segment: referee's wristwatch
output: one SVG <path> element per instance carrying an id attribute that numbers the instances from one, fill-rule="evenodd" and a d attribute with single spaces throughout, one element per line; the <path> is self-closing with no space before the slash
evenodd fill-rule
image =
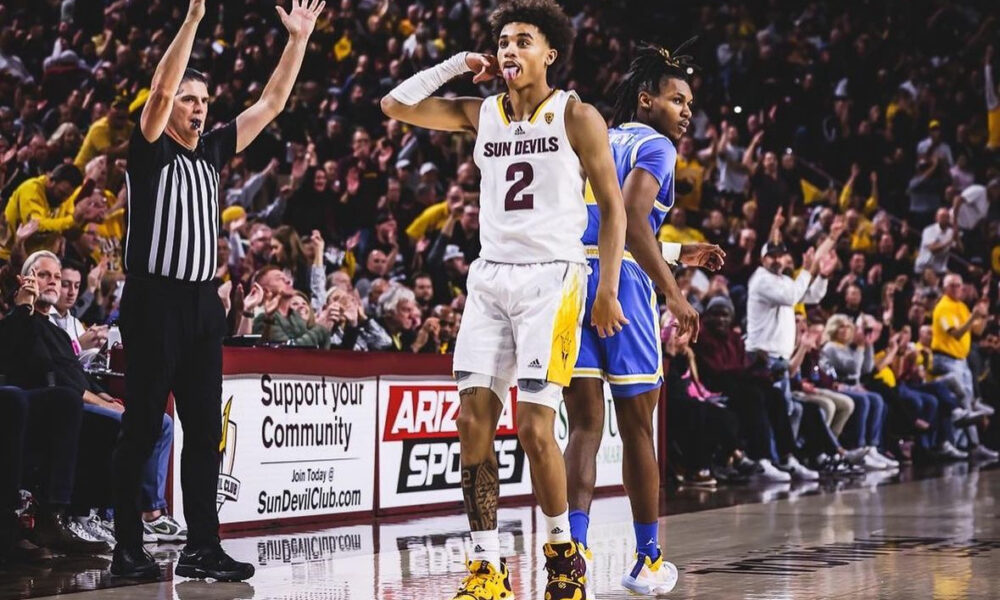
<path id="1" fill-rule="evenodd" d="M 254 313 L 251 311 L 243 310 L 241 314 L 244 317 L 252 320 L 254 317 Z"/>

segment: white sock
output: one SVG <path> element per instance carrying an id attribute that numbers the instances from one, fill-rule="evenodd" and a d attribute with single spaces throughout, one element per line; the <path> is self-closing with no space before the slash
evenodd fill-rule
<path id="1" fill-rule="evenodd" d="M 499 571 L 501 567 L 500 560 L 500 551 L 498 529 L 481 531 L 471 531 L 472 544 L 472 548 L 469 555 L 469 561 L 484 560 L 492 564 Z"/>
<path id="2" fill-rule="evenodd" d="M 569 543 L 572 541 L 569 521 L 569 513 L 568 509 L 556 516 L 544 515 L 546 527 L 547 542 L 555 544 L 560 543 Z"/>

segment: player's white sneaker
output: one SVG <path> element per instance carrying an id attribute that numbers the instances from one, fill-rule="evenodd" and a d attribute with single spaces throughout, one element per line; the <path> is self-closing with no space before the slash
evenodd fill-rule
<path id="1" fill-rule="evenodd" d="M 581 543 L 578 542 L 579 553 L 584 557 L 586 568 L 586 573 L 585 588 L 587 600 L 596 600 L 594 569 L 594 561 L 592 551 Z"/>
<path id="2" fill-rule="evenodd" d="M 656 561 L 651 561 L 649 557 L 643 554 L 637 554 L 634 566 L 624 574 L 621 580 L 621 585 L 634 594 L 649 596 L 669 593 L 675 586 L 678 579 L 678 572 L 675 565 L 663 559 L 662 550 Z"/>

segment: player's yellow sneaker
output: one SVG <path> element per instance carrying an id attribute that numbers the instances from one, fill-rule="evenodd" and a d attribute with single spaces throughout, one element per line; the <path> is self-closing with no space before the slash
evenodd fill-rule
<path id="1" fill-rule="evenodd" d="M 579 546 L 574 542 L 556 544 L 548 543 L 543 546 L 543 551 L 546 557 L 545 567 L 548 577 L 545 591 L 544 600 L 583 600 L 587 599 L 586 586 L 586 563 Z"/>
<path id="2" fill-rule="evenodd" d="M 469 573 L 463 580 L 460 588 L 452 600 L 514 600 L 515 596 L 511 587 L 509 572 L 503 560 L 499 570 L 487 560 L 467 561 Z"/>
<path id="3" fill-rule="evenodd" d="M 621 584 L 632 593 L 640 595 L 656 595 L 669 593 L 675 586 L 678 579 L 678 572 L 676 566 L 663 559 L 662 550 L 658 558 L 654 561 L 644 554 L 637 554 L 635 563 L 631 570 L 624 574 L 621 580 Z"/>

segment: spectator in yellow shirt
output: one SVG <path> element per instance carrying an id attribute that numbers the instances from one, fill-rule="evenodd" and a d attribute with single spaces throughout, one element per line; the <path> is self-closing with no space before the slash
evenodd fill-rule
<path id="1" fill-rule="evenodd" d="M 406 234 L 414 242 L 418 241 L 426 236 L 428 232 L 440 230 L 450 215 L 457 219 L 461 218 L 464 208 L 464 190 L 457 184 L 451 186 L 448 190 L 444 201 L 428 206 L 406 229 Z"/>
<path id="2" fill-rule="evenodd" d="M 986 298 L 979 301 L 971 312 L 962 300 L 961 296 L 963 285 L 961 277 L 956 274 L 949 274 L 943 279 L 944 294 L 933 310 L 931 346 L 935 371 L 954 375 L 959 381 L 962 407 L 975 413 L 989 415 L 993 413 L 993 408 L 975 397 L 975 391 L 973 375 L 967 361 L 971 348 L 972 332 L 981 332 L 989 315 L 989 304 Z M 970 442 L 974 447 L 970 449 L 970 455 L 974 458 L 997 458 L 998 454 L 992 450 L 978 444 L 978 436 L 970 436 Z"/>
<path id="3" fill-rule="evenodd" d="M 658 239 L 664 243 L 678 243 L 682 244 L 691 243 L 702 243 L 706 242 L 705 236 L 698 230 L 687 225 L 686 220 L 686 214 L 684 209 L 674 206 L 669 213 L 669 218 L 670 222 L 662 226 L 659 232 Z"/>
<path id="4" fill-rule="evenodd" d="M 121 244 L 124 234 L 124 195 L 119 199 L 107 186 L 109 174 L 109 162 L 107 156 L 101 155 L 88 162 L 85 171 L 85 179 L 93 182 L 93 190 L 90 197 L 94 203 L 106 207 L 106 212 L 102 220 L 85 227 L 80 231 L 72 230 L 66 234 L 70 246 L 76 246 L 84 253 L 77 257 L 70 257 L 82 265 L 92 266 L 107 258 L 107 269 L 112 272 L 123 271 L 121 251 Z M 75 203 L 83 189 L 82 185 L 74 191 L 69 199 Z M 81 242 L 85 246 L 77 246 Z"/>
<path id="5" fill-rule="evenodd" d="M 107 115 L 94 122 L 89 129 L 77 155 L 74 161 L 75 166 L 82 171 L 91 160 L 100 155 L 106 155 L 111 159 L 127 157 L 129 141 L 134 125 L 128 118 L 128 100 L 120 99 L 114 102 Z"/>
<path id="6" fill-rule="evenodd" d="M 850 241 L 850 250 L 857 252 L 862 252 L 868 254 L 873 253 L 876 249 L 876 243 L 874 237 L 875 229 L 871 221 L 854 208 L 849 208 L 845 215 L 845 220 Z"/>
<path id="7" fill-rule="evenodd" d="M 676 199 L 675 206 L 697 213 L 701 210 L 702 186 L 705 175 L 705 168 L 701 163 L 695 149 L 693 137 L 684 136 L 679 143 L 675 169 L 675 189 Z"/>
<path id="8" fill-rule="evenodd" d="M 0 249 L 0 259 L 9 261 L 17 228 L 33 220 L 38 221 L 37 232 L 25 242 L 25 249 L 29 254 L 37 250 L 54 248 L 61 234 L 70 229 L 80 227 L 85 223 L 103 219 L 106 206 L 88 199 L 78 204 L 69 199 L 73 190 L 82 184 L 82 175 L 73 165 L 61 164 L 48 174 L 26 180 L 13 193 L 4 212 L 8 231 Z"/>
<path id="9" fill-rule="evenodd" d="M 878 209 L 878 180 L 876 171 L 872 171 L 870 176 L 871 188 L 869 197 L 865 200 L 861 196 L 854 193 L 856 180 L 861 171 L 860 167 L 857 163 L 853 163 L 851 169 L 851 175 L 841 191 L 838 204 L 841 212 L 845 212 L 851 207 L 863 212 L 864 216 L 871 217 Z"/>
<path id="10" fill-rule="evenodd" d="M 998 98 L 998 87 L 993 79 L 992 67 L 991 63 L 995 48 L 991 45 L 987 47 L 986 54 L 984 61 L 984 78 L 987 114 L 988 135 L 987 142 L 987 148 L 993 150 L 1000 150 L 1000 98 Z"/>

